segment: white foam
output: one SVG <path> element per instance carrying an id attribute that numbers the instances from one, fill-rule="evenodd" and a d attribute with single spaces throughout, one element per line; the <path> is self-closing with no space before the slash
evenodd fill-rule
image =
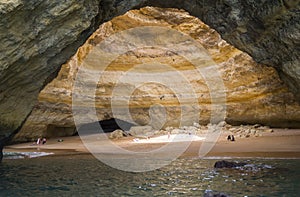
<path id="1" fill-rule="evenodd" d="M 54 154 L 54 153 L 38 152 L 4 152 L 4 159 L 16 159 L 33 158 L 40 157 Z"/>

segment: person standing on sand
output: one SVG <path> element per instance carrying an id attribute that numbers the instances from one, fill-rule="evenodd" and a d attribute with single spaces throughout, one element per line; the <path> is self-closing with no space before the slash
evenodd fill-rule
<path id="1" fill-rule="evenodd" d="M 227 141 L 235 141 L 235 139 L 233 135 L 228 135 L 227 137 Z"/>
<path id="2" fill-rule="evenodd" d="M 41 138 L 38 138 L 36 143 L 37 145 L 41 144 Z"/>
<path id="3" fill-rule="evenodd" d="M 235 141 L 235 139 L 233 135 L 231 135 L 231 141 Z"/>
<path id="4" fill-rule="evenodd" d="M 231 141 L 231 136 L 229 134 L 227 137 L 228 142 L 229 141 Z"/>

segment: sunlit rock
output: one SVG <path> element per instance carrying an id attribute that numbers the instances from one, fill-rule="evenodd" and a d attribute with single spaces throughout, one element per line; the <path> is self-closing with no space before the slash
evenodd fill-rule
<path id="1" fill-rule="evenodd" d="M 129 1 L 125 0 L 87 0 L 83 1 L 67 0 L 63 1 L 23 0 L 6 0 L 0 2 L 0 36 L 1 40 L 0 67 L 0 75 L 1 79 L 0 88 L 0 138 L 7 137 L 19 128 L 30 113 L 37 101 L 37 97 L 41 89 L 55 77 L 61 65 L 71 57 L 82 43 L 97 29 L 98 25 L 133 8 L 140 8 L 148 5 L 160 7 L 172 7 L 187 10 L 190 14 L 199 18 L 219 32 L 225 40 L 251 55 L 257 62 L 269 65 L 276 68 L 280 76 L 297 97 L 299 102 L 300 79 L 299 54 L 299 28 L 300 24 L 299 1 L 264 1 L 242 0 L 227 1 L 209 0 L 196 1 L 166 0 L 162 1 L 150 0 Z"/>
<path id="2" fill-rule="evenodd" d="M 201 66 L 206 67 L 212 66 L 212 62 L 216 64 L 217 71 L 221 74 L 224 89 L 219 89 L 220 93 L 226 94 L 226 121 L 233 124 L 247 123 L 252 124 L 258 123 L 272 126 L 293 127 L 299 127 L 300 121 L 299 105 L 280 79 L 274 68 L 255 63 L 250 56 L 230 45 L 214 30 L 196 18 L 181 10 L 148 7 L 140 10 L 133 10 L 102 25 L 96 31 L 67 63 L 63 65 L 56 78 L 43 89 L 39 95 L 38 102 L 19 133 L 15 137 L 15 141 L 31 140 L 39 136 L 49 136 L 49 124 L 53 132 L 63 129 L 67 130 L 75 128 L 72 110 L 72 95 L 77 72 L 87 60 L 89 69 L 97 71 L 100 59 L 93 55 L 101 42 L 106 38 L 120 32 L 135 28 L 148 26 L 168 28 L 182 33 L 190 37 L 201 46 L 212 59 L 203 59 Z M 170 126 L 176 127 L 186 125 L 193 125 L 195 114 L 201 124 L 208 124 L 211 120 L 212 104 L 211 95 L 212 91 L 207 84 L 209 79 L 198 72 L 198 67 L 190 62 L 186 58 L 170 49 L 165 49 L 151 46 L 128 51 L 119 55 L 106 67 L 105 74 L 100 77 L 95 90 L 95 102 L 93 103 L 83 101 L 81 104 L 87 113 L 94 105 L 98 120 L 104 120 L 112 118 L 119 118 L 124 120 L 123 116 L 116 117 L 112 110 L 112 103 L 115 104 L 113 108 L 121 110 L 128 108 L 132 119 L 137 125 L 150 125 L 158 129 Z M 149 73 L 155 76 L 164 75 L 166 79 L 165 83 L 151 82 L 146 80 Z M 187 89 L 194 92 L 187 92 L 196 97 L 196 102 L 189 100 L 180 100 Z M 136 80 L 120 80 L 124 73 L 131 77 L 130 79 L 140 79 L 147 81 L 136 86 Z M 130 96 L 127 105 L 120 105 L 122 95 Z M 87 80 L 94 77 L 95 72 L 82 72 Z M 86 122 L 92 121 L 92 114 L 86 113 L 84 117 Z M 88 82 L 80 91 L 90 93 Z M 179 40 L 185 47 L 190 48 L 185 39 Z M 161 39 L 168 40 L 170 36 L 159 35 Z M 129 41 L 128 48 L 136 43 Z M 173 84 L 178 89 L 170 88 L 169 84 Z M 182 117 L 183 110 L 187 116 Z M 118 51 L 118 43 L 114 49 Z M 180 78 L 178 74 L 185 76 Z M 216 100 L 217 104 L 223 104 Z"/>

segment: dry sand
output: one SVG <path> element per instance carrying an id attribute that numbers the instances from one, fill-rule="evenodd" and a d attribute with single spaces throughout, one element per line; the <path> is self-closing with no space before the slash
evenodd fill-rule
<path id="1" fill-rule="evenodd" d="M 222 133 L 214 146 L 206 156 L 209 157 L 252 157 L 285 158 L 300 158 L 300 129 L 274 129 L 274 133 L 264 133 L 261 137 L 237 138 L 236 136 L 236 141 L 233 142 L 225 140 L 228 133 Z M 85 136 L 94 147 L 101 147 L 100 152 L 111 154 L 119 154 L 110 148 L 112 144 L 120 148 L 137 152 L 146 152 L 158 149 L 169 143 L 168 141 L 175 136 L 171 136 L 168 140 L 168 136 L 161 136 L 156 139 L 155 138 L 145 139 L 139 139 L 139 142 L 135 142 L 134 137 L 128 137 L 118 140 L 108 140 L 106 134 L 98 134 L 100 135 L 89 136 Z M 52 152 L 56 154 L 60 154 L 89 153 L 88 149 L 87 149 L 79 136 L 75 136 L 73 137 L 64 137 L 62 142 L 58 142 L 58 138 L 48 140 L 45 145 L 33 145 L 33 143 L 27 143 L 11 145 L 4 148 L 4 152 L 24 152 L 28 151 L 33 152 Z M 201 136 L 197 138 L 194 137 L 186 151 L 182 155 L 182 157 L 198 157 L 199 150 L 203 142 Z M 191 137 L 183 136 L 177 138 L 177 142 L 170 142 L 173 143 L 183 143 L 179 141 L 186 141 L 183 139 L 191 139 Z"/>

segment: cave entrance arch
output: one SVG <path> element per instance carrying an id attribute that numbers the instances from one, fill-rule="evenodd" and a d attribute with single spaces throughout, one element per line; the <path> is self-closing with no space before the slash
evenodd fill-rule
<path id="1" fill-rule="evenodd" d="M 132 126 L 136 126 L 135 125 L 131 123 L 120 119 L 115 118 L 111 118 L 109 119 L 101 120 L 97 122 L 95 122 L 84 124 L 81 126 L 80 126 L 79 130 L 89 130 L 93 131 L 95 125 L 97 125 L 101 127 L 103 132 L 105 133 L 109 133 L 119 129 L 125 131 L 129 131 Z"/>

